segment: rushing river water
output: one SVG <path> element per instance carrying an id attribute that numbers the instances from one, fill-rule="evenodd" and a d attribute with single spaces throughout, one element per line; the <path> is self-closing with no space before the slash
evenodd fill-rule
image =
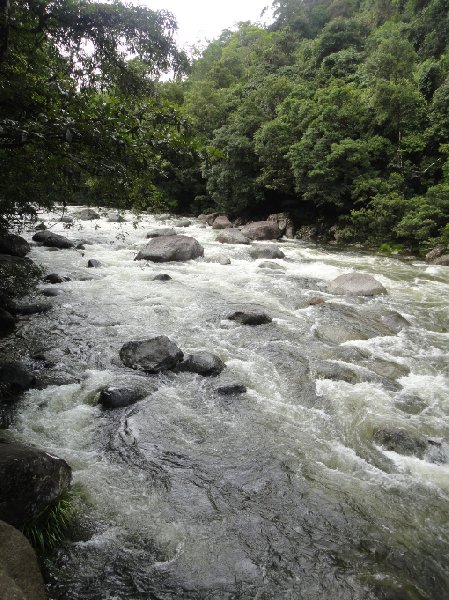
<path id="1" fill-rule="evenodd" d="M 52 230 L 85 242 L 85 250 L 52 251 L 35 245 L 30 256 L 53 272 L 68 275 L 72 280 L 56 286 L 63 292 L 51 300 L 54 310 L 22 322 L 18 334 L 32 356 L 46 362 L 58 385 L 28 392 L 19 406 L 9 434 L 63 457 L 72 467 L 79 524 L 76 537 L 59 549 L 48 570 L 50 600 L 243 599 L 329 600 L 420 599 L 445 600 L 449 599 L 449 326 L 449 268 L 353 252 L 339 252 L 285 239 L 279 243 L 287 258 L 274 261 L 280 268 L 264 268 L 249 256 L 249 247 L 217 244 L 214 231 L 195 222 L 181 233 L 197 238 L 205 248 L 205 258 L 184 263 L 156 264 L 133 260 L 151 227 L 172 225 L 174 221 L 145 215 L 136 221 L 129 213 L 127 223 L 79 222 L 67 230 L 58 222 Z M 186 353 L 206 349 L 219 355 L 227 367 L 219 377 L 205 378 L 188 372 L 150 377 L 125 368 L 117 356 L 124 342 L 166 334 Z M 326 294 L 327 281 L 353 269 L 375 275 L 389 291 L 388 295 L 367 300 Z M 393 426 L 433 441 L 422 458 L 385 450 L 372 440 L 375 430 Z M 106 412 L 97 404 L 98 390 L 107 385 L 137 385 L 147 390 L 147 397 L 131 407 Z M 274 318 L 272 323 L 256 327 L 242 326 L 225 318 L 236 309 L 247 306 L 261 308 Z M 221 385 L 237 382 L 246 386 L 247 394 L 221 397 L 214 391 Z M 102 261 L 100 269 L 87 269 L 89 257 Z M 152 281 L 157 273 L 169 273 L 171 281 Z M 316 295 L 326 299 L 326 304 L 308 305 Z M 231 259 L 229 266 L 218 263 L 223 256 Z"/>

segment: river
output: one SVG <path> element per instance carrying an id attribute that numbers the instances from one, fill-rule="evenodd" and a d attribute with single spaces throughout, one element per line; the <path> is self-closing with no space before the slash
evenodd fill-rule
<path id="1" fill-rule="evenodd" d="M 196 221 L 181 233 L 195 237 L 205 248 L 204 259 L 180 263 L 156 264 L 133 260 L 150 228 L 173 225 L 173 219 L 127 213 L 125 223 L 75 221 L 71 229 L 55 222 L 52 229 L 74 240 L 85 240 L 85 250 L 52 250 L 34 245 L 30 256 L 49 271 L 68 275 L 72 280 L 58 285 L 62 295 L 50 299 L 54 310 L 22 321 L 18 334 L 31 356 L 45 361 L 60 378 L 55 385 L 26 392 L 9 431 L 11 436 L 62 457 L 73 467 L 73 491 L 78 513 L 75 535 L 57 551 L 47 566 L 49 600 L 172 600 L 176 599 L 339 600 L 409 599 L 447 600 L 449 593 L 449 268 L 411 261 L 284 240 L 278 243 L 287 257 L 265 268 L 249 257 L 249 247 L 216 243 L 216 232 Z M 218 354 L 227 366 L 219 377 L 203 377 L 190 373 L 170 373 L 152 377 L 124 368 L 117 354 L 125 342 L 165 334 L 186 353 L 205 349 Z M 388 289 L 388 295 L 367 299 L 328 295 L 325 285 L 338 275 L 353 270 L 373 274 Z M 381 447 L 373 438 L 375 431 L 387 427 L 399 428 L 433 441 L 423 456 L 406 455 Z M 97 403 L 99 389 L 107 385 L 143 386 L 148 396 L 131 407 L 106 412 Z M 229 321 L 226 316 L 241 307 L 261 307 L 274 321 L 254 328 Z M 235 381 L 247 387 L 246 394 L 220 397 L 215 388 Z M 404 328 L 391 325 L 398 313 L 409 323 Z M 88 258 L 99 259 L 102 268 L 87 269 Z M 171 281 L 152 281 L 157 273 L 169 273 Z M 309 305 L 311 297 L 325 298 L 325 304 Z M 218 262 L 224 256 L 232 261 L 227 266 Z"/>

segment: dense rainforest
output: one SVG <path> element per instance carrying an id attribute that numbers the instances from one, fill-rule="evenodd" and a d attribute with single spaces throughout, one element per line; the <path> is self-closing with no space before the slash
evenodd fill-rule
<path id="1" fill-rule="evenodd" d="M 361 242 L 423 252 L 437 242 L 449 243 L 449 0 L 305 0 L 276 0 L 273 4 L 273 22 L 267 27 L 242 22 L 236 31 L 226 30 L 192 61 L 177 49 L 173 40 L 176 24 L 171 14 L 114 2 L 105 4 L 86 0 L 2 0 L 2 23 L 0 27 L 0 214 L 7 223 L 14 213 L 32 211 L 35 206 L 75 202 L 196 213 L 218 211 L 246 219 L 282 211 L 290 213 L 296 225 L 312 224 L 339 242 Z M 169 82 L 160 81 L 160 73 L 170 70 L 174 76 Z"/>

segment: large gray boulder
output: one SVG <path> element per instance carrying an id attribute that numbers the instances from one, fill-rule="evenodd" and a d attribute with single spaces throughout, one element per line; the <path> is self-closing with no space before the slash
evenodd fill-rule
<path id="1" fill-rule="evenodd" d="M 69 488 L 71 480 L 71 468 L 65 461 L 46 452 L 17 443 L 7 443 L 0 441 L 0 519 L 16 527 L 20 527 L 42 513 L 45 509 L 51 505 Z"/>
<path id="2" fill-rule="evenodd" d="M 275 245 L 256 245 L 251 247 L 250 252 L 250 256 L 255 259 L 280 259 L 285 258 L 285 254 Z"/>
<path id="3" fill-rule="evenodd" d="M 276 222 L 262 221 L 257 221 L 244 226 L 241 231 L 243 235 L 244 235 L 252 240 L 266 240 L 277 239 L 281 237 L 282 233 L 277 223 Z"/>
<path id="4" fill-rule="evenodd" d="M 220 215 L 213 221 L 212 228 L 220 230 L 221 229 L 225 229 L 232 228 L 233 226 L 226 215 Z"/>
<path id="5" fill-rule="evenodd" d="M 250 242 L 249 238 L 243 235 L 240 230 L 234 229 L 225 229 L 220 232 L 216 239 L 218 242 L 228 244 L 249 244 Z"/>
<path id="6" fill-rule="evenodd" d="M 449 254 L 445 254 L 435 259 L 432 264 L 442 266 L 449 266 Z"/>
<path id="7" fill-rule="evenodd" d="M 132 341 L 123 345 L 120 351 L 120 358 L 124 365 L 133 369 L 139 369 L 153 374 L 172 369 L 176 367 L 182 360 L 184 356 L 179 347 L 166 336 L 162 335 L 153 338 L 141 341 Z"/>
<path id="8" fill-rule="evenodd" d="M 220 374 L 225 367 L 225 363 L 216 355 L 206 351 L 201 351 L 188 356 L 186 360 L 179 365 L 178 370 L 192 372 L 204 376 L 216 376 Z"/>
<path id="9" fill-rule="evenodd" d="M 174 222 L 175 227 L 181 227 L 186 228 L 184 227 L 189 227 L 192 223 L 190 220 L 186 219 L 182 219 Z"/>
<path id="10" fill-rule="evenodd" d="M 63 236 L 54 233 L 48 230 L 43 230 L 45 231 L 40 231 L 35 234 L 32 239 L 37 242 L 41 243 L 45 246 L 50 247 L 54 247 L 62 249 L 66 249 L 74 247 L 74 243 L 67 238 Z"/>
<path id="11" fill-rule="evenodd" d="M 0 521 L 0 600 L 45 600 L 46 596 L 43 579 L 38 566 L 36 555 L 29 542 L 21 532 L 7 523 Z"/>
<path id="12" fill-rule="evenodd" d="M 354 272 L 345 274 L 339 276 L 331 282 L 328 287 L 328 292 L 337 295 L 350 295 L 373 296 L 387 293 L 387 291 L 381 283 L 377 281 L 374 277 L 368 274 Z"/>
<path id="13" fill-rule="evenodd" d="M 91 220 L 95 220 L 100 218 L 100 216 L 95 210 L 88 208 L 81 210 L 77 215 L 78 218 L 83 221 Z"/>
<path id="14" fill-rule="evenodd" d="M 0 231 L 0 253 L 12 255 L 20 257 L 25 257 L 27 253 L 29 253 L 31 249 L 29 243 L 22 237 L 12 233 Z"/>
<path id="15" fill-rule="evenodd" d="M 174 261 L 179 262 L 195 259 L 204 255 L 204 249 L 198 241 L 192 237 L 180 235 L 173 236 L 165 236 L 154 238 L 138 253 L 135 260 L 148 260 L 154 262 L 170 262 Z"/>
<path id="16" fill-rule="evenodd" d="M 150 239 L 151 238 L 167 236 L 172 236 L 176 235 L 176 230 L 172 228 L 160 228 L 151 230 L 147 232 L 146 237 Z"/>

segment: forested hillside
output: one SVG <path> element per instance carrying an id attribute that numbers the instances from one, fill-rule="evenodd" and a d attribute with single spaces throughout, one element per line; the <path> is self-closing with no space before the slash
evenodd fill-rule
<path id="1" fill-rule="evenodd" d="M 183 97 L 183 110 L 205 148 L 201 165 L 204 189 L 192 205 L 198 212 L 212 208 L 247 217 L 285 210 L 291 212 L 297 224 L 320 222 L 325 229 L 331 225 L 339 240 L 395 243 L 422 249 L 439 238 L 448 243 L 449 189 L 449 52 L 448 0 L 393 2 L 386 0 L 353 1 L 349 0 L 319 1 L 278 0 L 274 2 L 275 22 L 267 29 L 243 22 L 236 32 L 226 31 L 206 48 L 201 58 L 195 62 L 187 83 L 169 86 L 172 97 Z"/>

